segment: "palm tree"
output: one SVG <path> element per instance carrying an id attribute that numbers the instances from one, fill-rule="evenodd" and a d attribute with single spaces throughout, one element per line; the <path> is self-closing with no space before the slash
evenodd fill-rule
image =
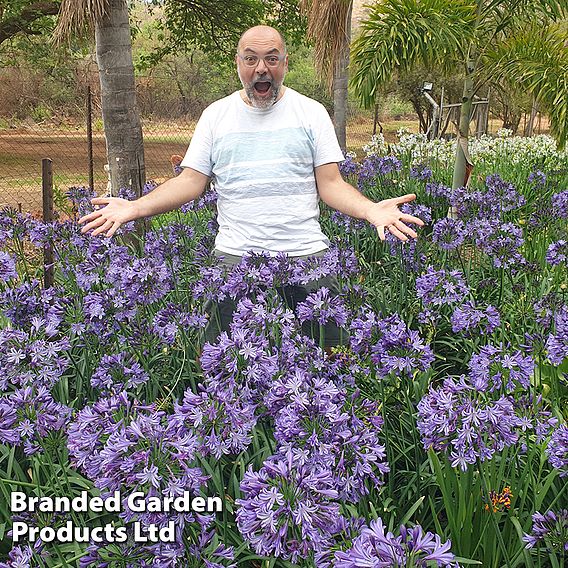
<path id="1" fill-rule="evenodd" d="M 68 37 L 72 32 L 80 30 L 89 24 L 94 26 L 97 59 L 101 88 L 101 104 L 113 196 L 122 188 L 130 188 L 140 197 L 145 181 L 145 167 L 142 130 L 136 104 L 135 81 L 132 55 L 130 29 L 127 0 L 62 0 L 56 34 L 58 38 Z"/>
<path id="2" fill-rule="evenodd" d="M 348 89 L 349 49 L 351 34 L 351 19 L 353 4 L 352 0 L 300 0 L 300 9 L 308 18 L 307 37 L 314 42 L 314 59 L 316 67 L 333 96 L 333 118 L 336 134 L 342 150 L 346 151 L 346 133 Z"/>
<path id="3" fill-rule="evenodd" d="M 368 108 L 372 105 L 380 87 L 389 81 L 398 70 L 409 71 L 419 60 L 427 66 L 439 65 L 447 69 L 463 66 L 465 73 L 453 181 L 454 189 L 465 184 L 471 164 L 468 154 L 468 138 L 473 98 L 482 86 L 493 81 L 508 81 L 519 84 L 534 96 L 541 108 L 549 113 L 553 130 L 561 146 L 565 143 L 568 132 L 566 109 L 568 105 L 567 62 L 566 50 L 551 24 L 565 15 L 568 9 L 565 0 L 382 0 L 373 7 L 367 20 L 362 23 L 362 33 L 352 46 L 352 82 L 363 104 Z M 527 32 L 527 22 L 537 22 L 541 34 L 537 47 L 531 44 L 536 34 Z"/>

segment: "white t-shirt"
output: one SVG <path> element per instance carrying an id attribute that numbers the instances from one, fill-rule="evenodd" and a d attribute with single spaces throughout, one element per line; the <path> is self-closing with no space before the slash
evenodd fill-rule
<path id="1" fill-rule="evenodd" d="M 284 252 L 291 256 L 311 254 L 324 250 L 330 245 L 319 225 L 319 208 L 314 168 L 327 163 L 339 162 L 344 159 L 328 114 L 321 104 L 287 87 L 281 98 L 268 109 L 257 109 L 246 104 L 238 92 L 213 103 L 203 112 L 181 166 L 191 168 L 211 177 L 218 195 L 217 205 L 219 230 L 215 243 L 216 250 L 240 256 L 247 251 L 276 253 Z"/>

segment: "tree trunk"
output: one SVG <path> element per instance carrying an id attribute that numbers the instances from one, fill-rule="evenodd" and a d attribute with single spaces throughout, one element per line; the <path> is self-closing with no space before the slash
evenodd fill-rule
<path id="1" fill-rule="evenodd" d="M 533 98 L 532 102 L 530 118 L 528 123 L 525 129 L 525 136 L 533 136 L 534 126 L 535 119 L 538 111 L 538 108 L 535 99 Z"/>
<path id="2" fill-rule="evenodd" d="M 110 169 L 111 188 L 112 195 L 116 195 L 121 188 L 131 188 L 137 196 L 141 196 L 145 181 L 145 166 L 142 131 L 136 103 L 134 72 L 131 47 L 131 39 L 127 4 L 126 0 L 109 0 L 109 9 L 107 14 L 96 26 L 95 32 L 97 59 L 101 88 L 102 115 L 107 147 L 107 157 Z"/>
<path id="3" fill-rule="evenodd" d="M 465 77 L 458 129 L 456 156 L 453 175 L 452 190 L 466 185 L 471 171 L 472 165 L 469 157 L 468 148 L 469 126 L 470 125 L 474 90 L 474 85 L 473 78 L 475 70 L 475 64 L 474 57 L 470 54 L 466 66 L 466 75 Z M 457 211 L 455 207 L 449 207 L 448 216 L 454 218 L 456 217 Z"/>
<path id="4" fill-rule="evenodd" d="M 339 57 L 334 66 L 333 89 L 333 106 L 334 112 L 333 119 L 335 130 L 341 149 L 345 152 L 347 150 L 346 137 L 347 109 L 348 105 L 348 71 L 350 50 L 352 3 L 351 3 L 348 10 L 345 24 L 343 49 Z"/>

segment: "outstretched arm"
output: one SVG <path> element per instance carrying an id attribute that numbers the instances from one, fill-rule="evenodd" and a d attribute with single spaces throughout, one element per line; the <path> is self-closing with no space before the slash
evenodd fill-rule
<path id="1" fill-rule="evenodd" d="M 415 224 L 420 226 L 424 225 L 423 221 L 417 217 L 402 213 L 399 209 L 400 205 L 412 201 L 416 198 L 416 194 L 408 194 L 403 196 L 385 200 L 375 203 L 364 196 L 352 186 L 342 179 L 337 163 L 329 163 L 315 168 L 316 181 L 320 198 L 329 206 L 343 213 L 356 218 L 366 220 L 376 227 L 381 240 L 385 240 L 385 228 L 388 228 L 389 232 L 402 241 L 417 237 L 416 232 L 405 223 Z"/>
<path id="2" fill-rule="evenodd" d="M 190 168 L 185 168 L 178 176 L 168 180 L 146 195 L 136 200 L 132 201 L 114 197 L 100 197 L 90 200 L 96 206 L 104 206 L 97 209 L 93 212 L 79 219 L 79 224 L 86 224 L 80 231 L 84 233 L 92 230 L 93 236 L 103 233 L 108 237 L 112 236 L 121 225 L 129 221 L 177 209 L 182 205 L 197 198 L 203 193 L 209 178 L 203 174 Z"/>

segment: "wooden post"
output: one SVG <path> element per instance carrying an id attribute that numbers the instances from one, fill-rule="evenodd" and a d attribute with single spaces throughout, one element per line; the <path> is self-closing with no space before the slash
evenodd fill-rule
<path id="1" fill-rule="evenodd" d="M 43 207 L 43 223 L 51 223 L 53 220 L 53 179 L 52 160 L 47 158 L 42 160 L 42 185 Z M 51 243 L 47 242 L 44 246 L 44 288 L 48 288 L 52 286 L 54 281 L 53 258 L 53 251 Z"/>
<path id="2" fill-rule="evenodd" d="M 88 164 L 89 180 L 89 187 L 93 192 L 94 188 L 94 171 L 93 148 L 92 119 L 92 95 L 90 85 L 88 85 L 87 88 L 86 107 L 87 125 Z"/>

